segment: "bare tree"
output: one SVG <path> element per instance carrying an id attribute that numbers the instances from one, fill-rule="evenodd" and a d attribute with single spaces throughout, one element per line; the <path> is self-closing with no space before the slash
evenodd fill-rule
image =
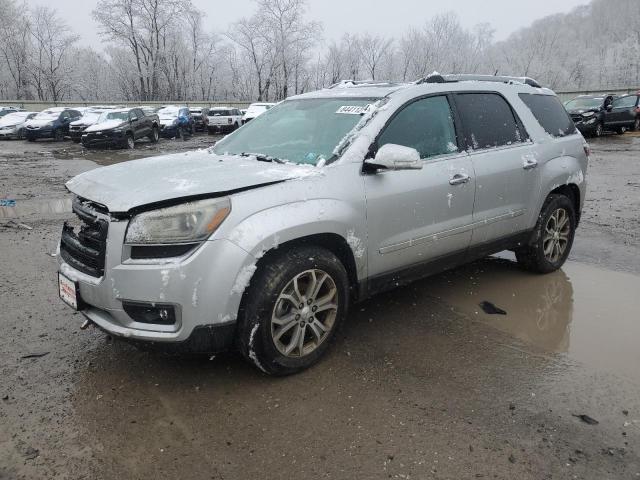
<path id="1" fill-rule="evenodd" d="M 23 99 L 28 93 L 28 77 L 27 68 L 30 45 L 30 25 L 25 4 L 18 4 L 13 0 L 0 0 L 0 39 L 0 55 L 12 80 L 16 99 Z"/>
<path id="2" fill-rule="evenodd" d="M 368 33 L 363 35 L 359 42 L 359 48 L 364 66 L 371 80 L 376 80 L 376 71 L 384 57 L 389 51 L 393 43 L 393 39 L 386 39 L 380 36 L 373 36 Z"/>

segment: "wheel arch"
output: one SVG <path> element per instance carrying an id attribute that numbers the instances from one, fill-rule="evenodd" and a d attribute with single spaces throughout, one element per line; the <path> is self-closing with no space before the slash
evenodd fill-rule
<path id="1" fill-rule="evenodd" d="M 567 184 L 559 186 L 552 190 L 549 194 L 556 194 L 563 195 L 569 198 L 574 206 L 576 217 L 576 223 L 578 224 L 580 219 L 581 211 L 581 195 L 579 187 L 574 183 L 567 183 Z"/>

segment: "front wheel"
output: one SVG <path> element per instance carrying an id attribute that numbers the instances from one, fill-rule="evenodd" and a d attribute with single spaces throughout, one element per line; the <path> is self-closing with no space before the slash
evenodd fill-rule
<path id="1" fill-rule="evenodd" d="M 602 137 L 604 134 L 604 127 L 602 123 L 600 122 L 599 122 L 596 127 L 594 134 L 595 137 Z"/>
<path id="2" fill-rule="evenodd" d="M 151 142 L 152 143 L 157 143 L 159 140 L 159 133 L 158 128 L 154 126 L 152 129 L 152 131 L 148 138 Z"/>
<path id="3" fill-rule="evenodd" d="M 640 131 L 640 117 L 637 117 L 634 122 L 633 130 L 636 131 Z"/>
<path id="4" fill-rule="evenodd" d="M 617 134 L 622 135 L 627 132 L 627 127 L 621 126 L 623 127 L 618 127 L 616 130 Z"/>
<path id="5" fill-rule="evenodd" d="M 538 273 L 549 273 L 559 269 L 565 262 L 570 252 L 574 240 L 576 225 L 576 212 L 572 201 L 566 195 L 551 194 L 546 199 L 529 243 L 515 250 L 517 261 L 524 269 Z"/>
<path id="6" fill-rule="evenodd" d="M 134 149 L 135 147 L 135 142 L 134 138 L 132 134 L 128 134 L 126 135 L 125 144 L 125 148 L 128 149 Z"/>
<path id="7" fill-rule="evenodd" d="M 53 134 L 54 141 L 58 142 L 63 141 L 64 137 L 64 133 L 62 130 L 58 129 L 59 130 L 55 130 Z"/>
<path id="8" fill-rule="evenodd" d="M 346 316 L 349 298 L 348 275 L 343 265 L 333 253 L 321 247 L 305 247 L 267 257 L 250 282 L 239 318 L 238 342 L 241 353 L 251 362 L 265 373 L 273 375 L 289 375 L 308 368 L 320 359 L 329 347 L 337 329 Z"/>

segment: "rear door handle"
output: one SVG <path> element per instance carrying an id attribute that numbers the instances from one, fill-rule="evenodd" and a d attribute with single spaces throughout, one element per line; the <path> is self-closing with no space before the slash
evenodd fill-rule
<path id="1" fill-rule="evenodd" d="M 523 168 L 526 170 L 528 170 L 536 168 L 538 165 L 538 164 L 537 160 L 533 159 L 526 159 L 523 164 Z"/>
<path id="2" fill-rule="evenodd" d="M 459 173 L 454 175 L 454 176 L 450 178 L 449 183 L 451 185 L 457 185 L 464 184 L 469 182 L 471 178 L 469 175 Z"/>

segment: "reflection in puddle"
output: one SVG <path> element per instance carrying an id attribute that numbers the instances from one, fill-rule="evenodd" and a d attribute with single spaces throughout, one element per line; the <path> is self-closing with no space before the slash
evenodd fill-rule
<path id="1" fill-rule="evenodd" d="M 0 207 L 0 218 L 18 218 L 36 214 L 58 214 L 71 212 L 72 204 L 71 196 L 66 198 L 31 200 L 16 200 L 14 206 Z"/>
<path id="2" fill-rule="evenodd" d="M 568 262 L 561 271 L 546 275 L 529 274 L 519 269 L 514 263 L 507 260 L 492 258 L 436 277 L 439 281 L 429 283 L 429 294 L 442 299 L 460 313 L 490 325 L 523 341 L 550 352 L 565 353 L 572 358 L 596 368 L 626 374 L 639 379 L 640 351 L 637 344 L 640 337 L 640 277 L 627 273 L 604 270 L 580 263 Z M 478 305 L 486 300 L 505 310 L 507 315 L 487 315 Z"/>

